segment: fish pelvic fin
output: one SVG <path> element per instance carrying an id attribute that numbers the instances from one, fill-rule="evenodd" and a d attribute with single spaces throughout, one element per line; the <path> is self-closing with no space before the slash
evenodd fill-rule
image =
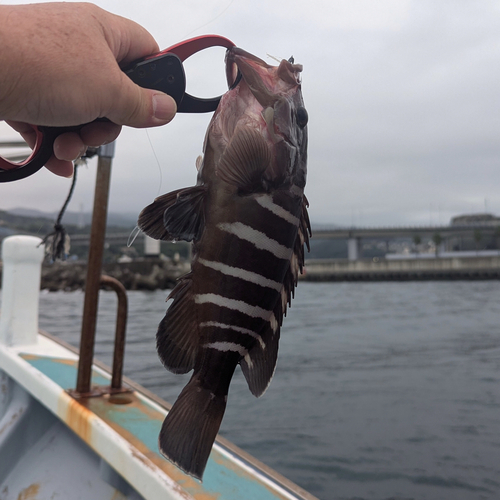
<path id="1" fill-rule="evenodd" d="M 163 456 L 172 462 L 185 472 L 201 481 L 208 459 L 225 411 L 227 395 L 216 395 L 209 389 L 203 387 L 196 372 L 180 394 L 164 421 L 159 436 L 159 449 Z"/>
<path id="2" fill-rule="evenodd" d="M 200 185 L 189 188 L 180 191 L 177 196 L 176 202 L 164 211 L 163 219 L 164 225 L 168 232 L 177 240 L 191 241 L 200 239 L 205 226 L 204 206 L 205 196 L 208 188 L 204 185 Z"/>
<path id="3" fill-rule="evenodd" d="M 170 241 L 174 239 L 164 226 L 164 214 L 165 210 L 176 202 L 177 196 L 183 189 L 179 189 L 156 198 L 153 203 L 144 208 L 139 215 L 138 226 L 144 233 L 154 239 L 161 240 Z"/>
<path id="4" fill-rule="evenodd" d="M 180 240 L 189 241 L 200 239 L 203 231 L 205 222 L 203 205 L 207 188 L 203 185 L 176 190 L 156 198 L 154 202 L 142 210 L 138 220 L 138 226 L 147 235 L 155 239 L 169 241 Z"/>

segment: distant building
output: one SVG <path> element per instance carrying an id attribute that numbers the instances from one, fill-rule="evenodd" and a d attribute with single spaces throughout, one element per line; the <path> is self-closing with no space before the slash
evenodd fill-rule
<path id="1" fill-rule="evenodd" d="M 483 225 L 494 226 L 500 225 L 500 218 L 488 213 L 479 213 L 477 214 L 466 214 L 454 217 L 451 219 L 450 224 L 452 226 Z"/>

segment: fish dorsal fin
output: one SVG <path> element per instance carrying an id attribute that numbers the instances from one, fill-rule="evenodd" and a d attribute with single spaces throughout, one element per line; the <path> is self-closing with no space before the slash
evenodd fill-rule
<path id="1" fill-rule="evenodd" d="M 298 275 L 302 272 L 304 264 L 304 244 L 309 248 L 309 238 L 311 231 L 307 210 L 308 202 L 304 195 L 301 215 L 293 253 L 290 259 L 289 266 L 284 278 L 281 293 L 281 298 L 276 305 L 273 312 L 274 317 L 261 334 L 261 340 L 257 342 L 245 357 L 241 360 L 240 364 L 250 390 L 256 397 L 260 397 L 267 389 L 272 379 L 276 366 L 280 334 L 280 329 L 287 307 L 291 302 L 298 279 Z"/>
<path id="2" fill-rule="evenodd" d="M 207 190 L 206 186 L 196 186 L 182 190 L 178 193 L 176 201 L 164 211 L 163 218 L 164 226 L 173 239 L 189 241 L 200 239 L 205 225 L 204 208 L 204 201 Z"/>
<path id="3" fill-rule="evenodd" d="M 219 178 L 228 183 L 236 186 L 241 189 L 250 190 L 260 184 L 261 176 L 271 162 L 271 152 L 266 142 L 260 133 L 254 129 L 246 127 L 241 127 L 236 130 L 228 146 L 222 156 L 217 167 L 216 173 Z"/>
<path id="4" fill-rule="evenodd" d="M 138 223 L 139 228 L 147 235 L 154 239 L 170 241 L 174 239 L 165 228 L 164 223 L 164 214 L 165 210 L 176 202 L 177 196 L 184 189 L 180 189 L 163 195 L 155 199 L 154 202 L 143 209 L 139 216 Z"/>
<path id="5" fill-rule="evenodd" d="M 193 369 L 199 343 L 199 334 L 198 323 L 194 311 L 194 301 L 191 289 L 192 282 L 191 275 L 186 275 L 176 286 L 167 299 L 174 299 L 158 328 L 156 339 L 158 355 L 166 368 L 173 373 L 186 373 Z"/>

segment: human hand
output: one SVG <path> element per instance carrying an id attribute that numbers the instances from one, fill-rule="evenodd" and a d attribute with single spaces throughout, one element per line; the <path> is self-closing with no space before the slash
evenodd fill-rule
<path id="1" fill-rule="evenodd" d="M 47 3 L 26 5 L 0 5 L 0 61 L 2 68 L 0 75 L 0 117 L 21 134 L 31 147 L 35 143 L 35 133 L 30 125 L 67 126 L 89 123 L 78 133 L 73 132 L 60 135 L 54 143 L 54 155 L 45 166 L 58 175 L 71 176 L 73 170 L 72 161 L 83 154 L 88 146 L 95 147 L 115 140 L 123 125 L 135 127 L 152 127 L 168 123 L 175 116 L 176 104 L 171 97 L 156 90 L 144 89 L 135 84 L 121 71 L 120 66 L 159 51 L 158 45 L 146 30 L 134 22 L 107 12 L 92 4 L 82 3 Z M 107 117 L 111 122 L 92 122 L 98 117 Z"/>

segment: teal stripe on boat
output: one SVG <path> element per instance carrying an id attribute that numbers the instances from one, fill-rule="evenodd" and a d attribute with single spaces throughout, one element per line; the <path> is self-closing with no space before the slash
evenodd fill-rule
<path id="1" fill-rule="evenodd" d="M 187 492 L 196 498 L 203 492 L 213 495 L 220 500 L 274 500 L 294 497 L 289 495 L 285 496 L 273 491 L 270 486 L 266 486 L 221 453 L 216 450 L 211 453 L 204 475 L 203 483 L 196 483 L 195 487 L 191 486 L 194 481 L 186 476 L 186 481 L 181 480 L 177 481 Z M 160 456 L 157 443 L 163 417 L 159 412 L 157 420 L 134 406 L 108 404 L 106 408 L 105 417 L 131 434 L 153 452 Z M 76 383 L 77 367 L 76 362 L 64 359 L 20 354 L 25 360 L 64 389 L 73 389 Z M 110 379 L 93 370 L 92 377 L 92 385 L 110 385 Z M 156 410 L 144 402 L 153 412 Z"/>
<path id="2" fill-rule="evenodd" d="M 64 359 L 21 354 L 21 356 L 33 366 L 52 380 L 65 390 L 74 389 L 76 386 L 76 363 L 71 360 Z M 92 373 L 91 385 L 110 385 L 110 378 L 105 377 L 93 370 Z"/>

